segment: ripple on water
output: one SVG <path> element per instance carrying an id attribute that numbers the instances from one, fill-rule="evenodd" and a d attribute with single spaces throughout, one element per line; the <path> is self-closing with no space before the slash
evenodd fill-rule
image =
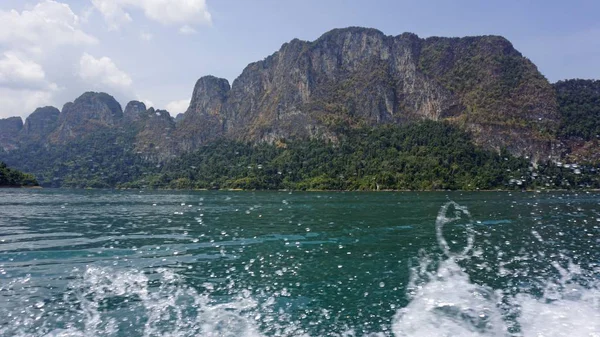
<path id="1" fill-rule="evenodd" d="M 185 193 L 89 191 L 42 191 L 14 197 L 8 210 L 0 199 L 0 336 L 131 336 L 379 336 L 595 336 L 600 329 L 599 254 L 594 245 L 599 239 L 597 206 L 600 196 L 556 202 L 539 194 L 452 194 L 470 206 L 447 204 L 447 193 L 414 194 L 370 193 L 255 193 L 193 192 Z"/>

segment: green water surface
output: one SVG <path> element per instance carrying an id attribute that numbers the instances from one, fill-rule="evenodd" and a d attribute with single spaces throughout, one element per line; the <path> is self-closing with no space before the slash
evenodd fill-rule
<path id="1" fill-rule="evenodd" d="M 412 267 L 419 265 L 419 256 L 430 258 L 434 270 L 436 262 L 444 259 L 435 231 L 436 218 L 441 206 L 452 200 L 466 207 L 472 216 L 472 227 L 466 218 L 444 227 L 444 236 L 453 250 L 459 251 L 466 246 L 469 228 L 473 229 L 474 246 L 459 263 L 469 275 L 471 282 L 508 292 L 541 293 L 545 281 L 559 274 L 552 264 L 577 264 L 587 272 L 587 282 L 597 276 L 594 269 L 600 260 L 600 194 L 591 193 L 541 192 L 382 192 L 378 193 L 308 192 L 234 192 L 214 191 L 180 192 L 89 190 L 0 190 L 0 335 L 23 335 L 42 336 L 65 329 L 87 330 L 90 335 L 131 336 L 152 335 L 142 329 L 148 322 L 147 308 L 140 305 L 145 291 L 174 299 L 173 305 L 186 315 L 197 316 L 200 304 L 213 308 L 224 303 L 242 303 L 245 298 L 255 304 L 249 309 L 228 309 L 254 321 L 260 334 L 277 335 L 287 326 L 288 334 L 333 335 L 352 330 L 357 336 L 376 331 L 388 336 L 394 314 L 411 301 L 407 289 Z M 131 275 L 141 275 L 149 280 L 140 296 L 132 290 Z M 170 332 L 169 320 L 178 321 L 177 314 L 167 311 L 158 328 Z M 109 281 L 98 281 L 85 273 L 98 267 Z M 173 336 L 193 335 L 191 328 L 183 326 Z M 123 289 L 118 288 L 119 277 L 129 278 Z M 117 318 L 112 330 L 105 326 L 110 318 Z M 176 277 L 175 281 L 165 280 L 165 270 Z M 100 322 L 94 326 L 88 322 L 97 316 Z M 113 282 L 118 285 L 106 286 L 103 282 Z M 187 295 L 181 297 L 178 291 L 183 289 Z M 172 288 L 163 288 L 171 281 Z"/>

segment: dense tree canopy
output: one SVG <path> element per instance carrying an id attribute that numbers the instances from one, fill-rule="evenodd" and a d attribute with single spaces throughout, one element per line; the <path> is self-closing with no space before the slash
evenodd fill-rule
<path id="1" fill-rule="evenodd" d="M 27 174 L 7 167 L 5 163 L 0 161 L 0 187 L 10 187 L 33 186 L 38 186 L 38 183 L 35 178 L 32 174 Z"/>
<path id="2" fill-rule="evenodd" d="M 117 130 L 103 129 L 88 136 L 62 145 L 49 145 L 29 144 L 18 150 L 0 154 L 0 159 L 4 159 L 9 165 L 34 174 L 42 186 L 53 187 L 78 187 L 107 188 L 114 187 L 118 184 L 130 181 L 139 177 L 143 173 L 152 172 L 154 165 L 137 156 L 133 148 L 133 134 Z"/>
<path id="3" fill-rule="evenodd" d="M 526 188 L 547 187 L 553 188 L 600 187 L 597 173 L 591 168 L 579 167 L 576 172 L 573 168 L 558 167 L 551 163 L 541 163 L 535 168 L 527 159 L 513 157 L 505 151 L 499 154 L 476 146 L 467 133 L 449 123 L 425 121 L 401 126 L 388 125 L 371 128 L 348 129 L 334 142 L 319 140 L 279 140 L 271 144 L 263 143 L 255 144 L 238 142 L 224 139 L 201 146 L 197 150 L 162 163 L 145 160 L 132 148 L 132 135 L 111 131 L 98 132 L 63 146 L 31 146 L 21 150 L 0 154 L 9 164 L 19 164 L 18 168 L 35 174 L 43 186 L 109 188 L 235 189 L 356 190 L 402 190 Z"/>
<path id="4" fill-rule="evenodd" d="M 591 140 L 600 136 L 600 81 L 588 80 L 568 80 L 566 81 L 560 81 L 555 84 L 561 117 L 560 136 L 581 138 L 585 140 Z"/>
<path id="5" fill-rule="evenodd" d="M 473 144 L 468 134 L 447 123 L 427 121 L 403 126 L 387 126 L 350 130 L 336 143 L 326 143 L 320 140 L 300 141 L 280 141 L 273 144 L 254 145 L 228 141 L 222 141 L 206 145 L 196 151 L 169 162 L 158 172 L 121 186 L 127 187 L 182 188 L 296 189 L 357 190 L 407 189 L 412 190 L 455 189 L 471 190 L 476 189 L 549 187 L 557 188 L 599 186 L 594 171 L 584 172 L 561 168 L 549 163 L 544 163 L 535 169 L 528 160 L 514 157 L 505 152 L 499 154 L 479 148 Z"/>

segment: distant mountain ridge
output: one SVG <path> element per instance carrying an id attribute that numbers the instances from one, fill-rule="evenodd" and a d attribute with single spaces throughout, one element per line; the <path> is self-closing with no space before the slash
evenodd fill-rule
<path id="1" fill-rule="evenodd" d="M 531 61 L 521 55 L 508 40 L 498 36 L 485 36 L 458 38 L 433 37 L 422 39 L 410 32 L 390 37 L 375 29 L 352 27 L 333 30 L 310 42 L 294 39 L 263 60 L 249 64 L 231 86 L 227 80 L 211 76 L 201 77 L 195 85 L 188 110 L 176 120 L 167 111 L 148 108 L 141 102 L 131 100 L 124 109 L 110 94 L 89 92 L 64 105 L 61 111 L 53 107 L 39 108 L 23 122 L 19 117 L 0 119 L 0 146 L 6 153 L 18 150 L 32 144 L 43 146 L 66 146 L 74 140 L 84 138 L 94 133 L 111 132 L 127 135 L 127 148 L 146 160 L 161 163 L 194 150 L 203 144 L 223 138 L 254 143 L 273 143 L 293 139 L 320 139 L 333 142 L 350 129 L 387 124 L 403 124 L 425 120 L 448 121 L 471 132 L 477 144 L 496 151 L 506 149 L 514 155 L 525 156 L 534 160 L 561 159 L 578 149 L 593 146 L 595 138 L 577 139 L 577 134 L 562 133 L 565 115 L 559 105 L 569 101 L 568 95 L 576 95 L 576 90 L 567 90 L 569 81 L 550 84 Z M 593 151 L 578 151 L 579 160 L 594 159 Z"/>

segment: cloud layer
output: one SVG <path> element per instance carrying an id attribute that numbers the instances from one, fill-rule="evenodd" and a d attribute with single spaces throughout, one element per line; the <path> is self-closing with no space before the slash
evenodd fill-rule
<path id="1" fill-rule="evenodd" d="M 140 10 L 149 19 L 160 23 L 164 25 L 178 25 L 182 27 L 189 27 L 185 30 L 194 29 L 190 26 L 199 24 L 210 25 L 213 21 L 210 13 L 207 8 L 206 0 L 92 0 L 93 5 L 103 16 L 110 30 L 117 30 L 122 26 L 133 21 L 132 17 L 129 11 L 134 10 Z"/>
<path id="2" fill-rule="evenodd" d="M 184 99 L 182 100 L 172 101 L 166 105 L 166 110 L 168 111 L 174 116 L 177 114 L 185 112 L 189 106 L 190 102 L 190 99 Z"/>
<path id="3" fill-rule="evenodd" d="M 68 5 L 51 0 L 47 0 L 37 4 L 30 10 L 24 10 L 20 13 L 15 10 L 6 11 L 0 10 L 0 45 L 12 49 L 16 49 L 26 52 L 40 53 L 58 47 L 66 45 L 87 45 L 99 43 L 96 38 L 84 32 L 80 26 L 80 19 L 71 9 Z"/>
<path id="4" fill-rule="evenodd" d="M 95 37 L 83 31 L 81 27 L 81 20 L 71 9 L 68 5 L 52 0 L 46 0 L 37 4 L 30 9 L 21 11 L 13 10 L 0 10 L 0 66 L 0 117 L 7 117 L 13 115 L 26 115 L 38 106 L 43 105 L 56 104 L 55 95 L 59 90 L 59 86 L 47 78 L 44 62 L 52 55 L 67 48 L 91 46 L 100 43 Z"/>
<path id="5" fill-rule="evenodd" d="M 100 83 L 115 89 L 129 89 L 133 81 L 130 76 L 126 73 L 118 68 L 114 62 L 108 57 L 104 56 L 104 57 L 97 58 L 85 52 L 80 58 L 78 74 L 82 80 L 92 83 Z"/>
<path id="6" fill-rule="evenodd" d="M 118 29 L 143 17 L 168 28 L 175 25 L 171 33 L 193 34 L 197 25 L 211 25 L 212 19 L 205 0 L 88 0 L 84 2 L 72 2 L 72 7 L 64 0 L 37 0 L 38 4 L 28 5 L 23 2 L 23 8 L 9 9 L 0 7 L 0 119 L 12 116 L 26 116 L 39 106 L 52 105 L 60 108 L 66 101 L 75 99 L 81 93 L 88 90 L 104 91 L 126 100 L 140 97 L 140 93 L 133 89 L 135 75 L 120 66 L 118 58 L 111 54 L 116 37 L 122 40 L 134 36 L 136 41 L 128 40 L 128 44 L 142 43 L 149 47 L 154 41 L 154 31 L 142 23 L 131 28 L 138 31 L 132 35 Z M 184 111 L 190 100 L 169 102 L 169 107 L 176 113 Z M 110 44 L 106 44 L 98 37 L 110 38 Z M 100 18 L 107 26 L 96 24 Z"/>
<path id="7" fill-rule="evenodd" d="M 16 53 L 8 51 L 10 52 L 5 52 L 2 58 L 0 58 L 0 86 L 16 90 L 23 89 L 44 90 L 48 89 L 55 90 L 57 86 L 53 83 L 49 83 L 46 79 L 45 73 L 41 65 L 33 61 L 21 58 Z"/>

